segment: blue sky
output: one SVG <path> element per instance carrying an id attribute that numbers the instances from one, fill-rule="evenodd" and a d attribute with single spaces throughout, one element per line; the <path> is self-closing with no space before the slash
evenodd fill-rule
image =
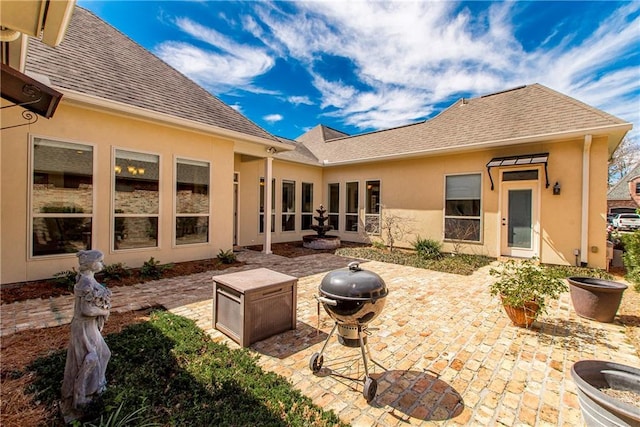
<path id="1" fill-rule="evenodd" d="M 587 1 L 485 2 L 421 1 L 416 2 L 346 1 L 286 2 L 168 1 L 82 1 L 78 2 L 273 134 L 293 139 L 320 123 L 351 134 L 393 127 L 429 118 L 462 97 L 472 97 L 538 82 L 635 124 L 630 138 L 640 141 L 640 2 Z"/>

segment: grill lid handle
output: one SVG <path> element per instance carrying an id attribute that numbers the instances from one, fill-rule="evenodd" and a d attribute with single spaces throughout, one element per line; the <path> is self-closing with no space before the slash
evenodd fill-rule
<path id="1" fill-rule="evenodd" d="M 359 266 L 360 262 L 358 261 L 353 261 L 348 264 L 349 271 L 361 271 L 361 269 Z"/>
<path id="2" fill-rule="evenodd" d="M 315 297 L 318 301 L 331 306 L 337 306 L 338 302 L 338 301 L 324 297 L 320 296 L 317 296 Z"/>

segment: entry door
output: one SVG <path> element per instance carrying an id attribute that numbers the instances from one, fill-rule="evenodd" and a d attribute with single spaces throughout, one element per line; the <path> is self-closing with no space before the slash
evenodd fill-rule
<path id="1" fill-rule="evenodd" d="M 537 192 L 538 182 L 521 182 L 506 182 L 502 184 L 501 232 L 501 252 L 502 256 L 530 258 L 538 255 L 539 225 L 537 202 Z"/>

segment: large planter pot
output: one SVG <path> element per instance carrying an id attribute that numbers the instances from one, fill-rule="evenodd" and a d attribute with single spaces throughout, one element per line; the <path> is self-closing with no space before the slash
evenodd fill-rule
<path id="1" fill-rule="evenodd" d="M 598 321 L 609 323 L 613 321 L 620 304 L 623 292 L 627 289 L 627 285 L 617 282 L 587 277 L 569 277 L 568 279 L 571 297 L 574 308 L 579 316 Z"/>
<path id="2" fill-rule="evenodd" d="M 606 394 L 601 390 L 610 389 L 620 392 L 634 392 L 640 394 L 640 369 L 616 363 L 599 360 L 583 360 L 575 363 L 572 368 L 571 375 L 577 387 L 580 406 L 585 423 L 588 427 L 597 426 L 640 426 L 640 407 L 633 405 Z"/>
<path id="3" fill-rule="evenodd" d="M 535 320 L 540 306 L 534 301 L 527 302 L 522 306 L 513 306 L 505 304 L 504 297 L 501 296 L 504 309 L 510 319 L 515 326 L 529 328 Z"/>

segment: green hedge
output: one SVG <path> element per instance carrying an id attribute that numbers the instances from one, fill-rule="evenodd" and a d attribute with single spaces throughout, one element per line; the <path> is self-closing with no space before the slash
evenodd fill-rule
<path id="1" fill-rule="evenodd" d="M 625 248 L 625 252 L 623 256 L 623 260 L 627 273 L 626 278 L 633 283 L 636 291 L 640 292 L 640 230 L 638 230 L 633 233 L 623 233 L 621 236 Z"/>

